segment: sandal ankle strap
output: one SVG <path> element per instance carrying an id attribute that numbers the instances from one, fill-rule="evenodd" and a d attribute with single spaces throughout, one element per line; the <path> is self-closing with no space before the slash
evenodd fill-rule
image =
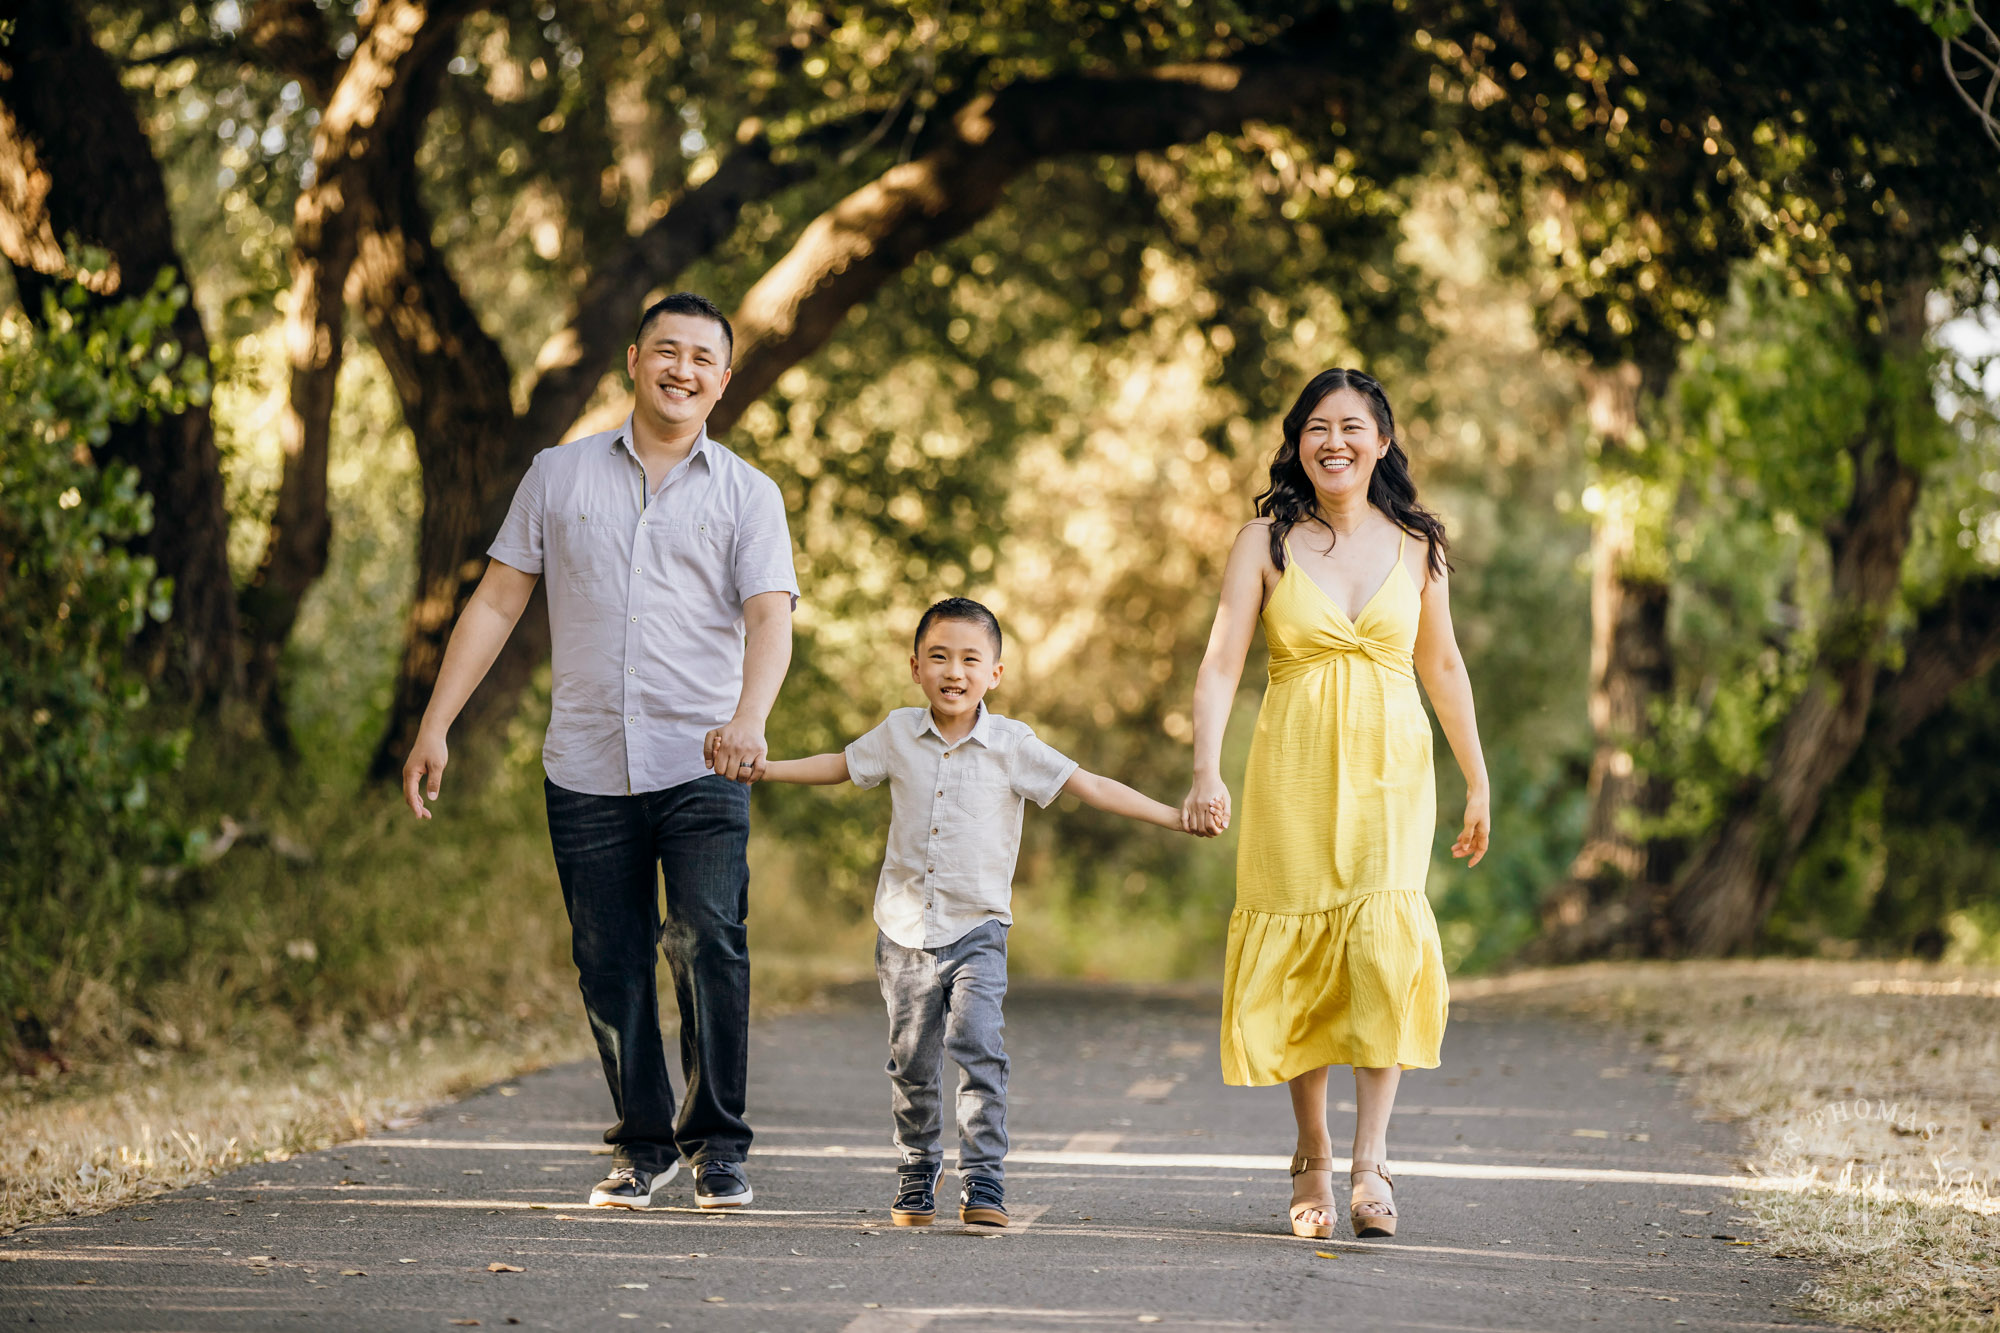
<path id="1" fill-rule="evenodd" d="M 1351 1164 L 1350 1175 L 1350 1181 L 1358 1174 L 1367 1173 L 1377 1174 L 1386 1184 L 1393 1188 L 1395 1183 L 1386 1168 L 1386 1163 L 1362 1161 L 1356 1161 Z"/>
<path id="2" fill-rule="evenodd" d="M 1330 1157 L 1309 1157 L 1298 1153 L 1292 1160 L 1289 1170 L 1290 1175 L 1295 1176 L 1307 1171 L 1332 1171 L 1334 1159 Z"/>

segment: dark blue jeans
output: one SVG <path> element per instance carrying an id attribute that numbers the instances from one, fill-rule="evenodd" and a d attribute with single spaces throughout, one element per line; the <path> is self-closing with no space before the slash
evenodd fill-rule
<path id="1" fill-rule="evenodd" d="M 618 796 L 587 795 L 544 782 L 554 857 L 568 912 L 583 998 L 618 1118 L 604 1136 L 618 1162 L 658 1173 L 681 1156 L 693 1163 L 744 1161 L 753 1135 L 744 1119 L 749 981 L 746 928 L 750 789 L 711 774 L 666 790 Z M 685 1093 L 677 1120 L 659 1021 L 655 959 L 664 949 L 678 1000 Z"/>

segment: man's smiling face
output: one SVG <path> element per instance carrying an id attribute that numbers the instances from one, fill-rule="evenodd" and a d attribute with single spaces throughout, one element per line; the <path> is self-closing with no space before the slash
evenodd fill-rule
<path id="1" fill-rule="evenodd" d="M 637 342 L 628 349 L 628 370 L 634 382 L 636 411 L 665 427 L 684 427 L 705 421 L 730 380 L 730 346 L 720 323 L 700 315 L 662 313 L 649 322 Z"/>

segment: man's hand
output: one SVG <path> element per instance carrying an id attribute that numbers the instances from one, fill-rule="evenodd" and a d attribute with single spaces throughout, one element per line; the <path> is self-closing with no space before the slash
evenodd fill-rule
<path id="1" fill-rule="evenodd" d="M 420 820 L 433 817 L 423 802 L 425 794 L 432 802 L 439 798 L 441 778 L 448 760 L 448 750 L 443 736 L 421 730 L 403 769 L 403 789 L 407 803 Z"/>
<path id="2" fill-rule="evenodd" d="M 738 718 L 711 732 L 705 737 L 704 754 L 709 767 L 717 774 L 745 784 L 753 783 L 761 773 L 768 751 L 761 725 Z"/>

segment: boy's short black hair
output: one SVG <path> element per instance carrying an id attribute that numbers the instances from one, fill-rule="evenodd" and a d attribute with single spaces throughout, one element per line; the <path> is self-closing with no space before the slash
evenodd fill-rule
<path id="1" fill-rule="evenodd" d="M 993 640 L 995 659 L 999 660 L 1002 650 L 1002 633 L 996 617 L 992 611 L 979 602 L 963 597 L 950 597 L 937 602 L 927 609 L 918 622 L 913 643 L 913 652 L 921 653 L 925 634 L 935 620 L 951 620 L 977 623 L 985 628 Z"/>
<path id="2" fill-rule="evenodd" d="M 642 314 L 634 339 L 635 344 L 643 341 L 647 328 L 657 317 L 670 314 L 707 318 L 717 323 L 724 334 L 727 360 L 733 362 L 733 330 L 724 312 L 709 299 L 697 293 L 685 291 L 671 294 L 652 304 Z"/>

